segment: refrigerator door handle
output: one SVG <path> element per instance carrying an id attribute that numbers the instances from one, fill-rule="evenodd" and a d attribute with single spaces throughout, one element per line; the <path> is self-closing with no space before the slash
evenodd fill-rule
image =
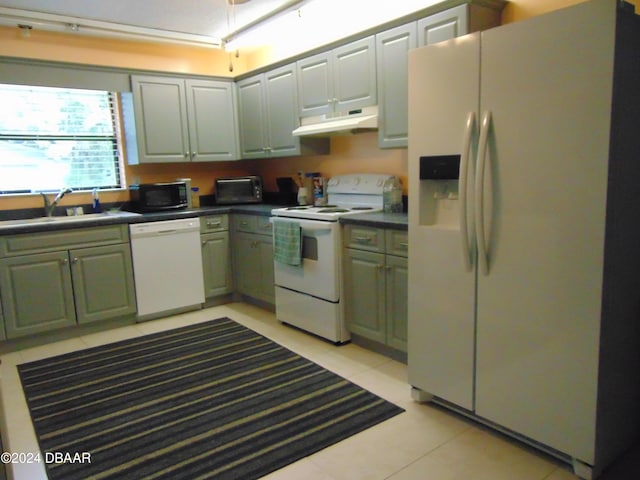
<path id="1" fill-rule="evenodd" d="M 469 237 L 469 228 L 467 220 L 467 212 L 468 206 L 467 193 L 470 163 L 469 160 L 472 138 L 475 129 L 476 119 L 475 112 L 469 112 L 465 126 L 462 153 L 460 161 L 459 188 L 460 218 L 460 229 L 462 245 L 463 261 L 466 272 L 472 272 L 471 255 L 471 243 Z"/>
<path id="2" fill-rule="evenodd" d="M 491 121 L 491 112 L 486 110 L 483 114 L 480 131 L 478 149 L 477 165 L 475 183 L 475 222 L 478 251 L 479 267 L 483 275 L 488 275 L 489 271 L 488 246 L 486 240 L 484 228 L 484 186 L 488 140 L 489 132 Z"/>

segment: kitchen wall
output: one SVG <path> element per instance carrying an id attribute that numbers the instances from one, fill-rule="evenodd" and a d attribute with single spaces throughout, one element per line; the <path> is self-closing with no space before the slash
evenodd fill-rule
<path id="1" fill-rule="evenodd" d="M 9 56 L 108 66 L 228 77 L 241 74 L 269 63 L 269 51 L 265 50 L 235 58 L 220 50 L 83 37 L 33 30 L 27 39 L 17 28 L 0 27 L 0 56 Z M 250 174 L 263 175 L 266 191 L 276 191 L 275 177 L 294 175 L 298 170 L 321 172 L 325 177 L 343 173 L 369 172 L 397 174 L 401 177 L 406 193 L 407 177 L 407 149 L 380 150 L 377 146 L 377 134 L 370 132 L 349 136 L 332 137 L 330 155 L 310 157 L 196 164 L 151 165 L 127 166 L 125 172 L 128 184 L 134 181 L 150 182 L 171 180 L 180 177 L 192 177 L 192 185 L 201 187 L 202 194 L 213 193 L 213 179 L 220 176 Z M 576 3 L 582 0 L 512 0 L 503 11 L 503 23 L 513 22 Z M 33 195 L 0 197 L 0 210 L 41 206 L 41 197 Z M 127 192 L 104 192 L 101 196 L 102 203 L 128 200 Z M 89 194 L 75 194 L 73 204 L 90 203 Z M 631 1 L 640 11 L 640 0 Z M 229 71 L 229 62 L 233 62 L 233 72 Z"/>

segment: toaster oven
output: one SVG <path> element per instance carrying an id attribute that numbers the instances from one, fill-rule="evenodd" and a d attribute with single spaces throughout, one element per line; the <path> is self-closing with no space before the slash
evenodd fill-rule
<path id="1" fill-rule="evenodd" d="M 252 176 L 219 178 L 215 180 L 215 188 L 216 204 L 223 204 L 261 203 L 263 200 L 262 178 L 258 176 L 251 175 Z"/>

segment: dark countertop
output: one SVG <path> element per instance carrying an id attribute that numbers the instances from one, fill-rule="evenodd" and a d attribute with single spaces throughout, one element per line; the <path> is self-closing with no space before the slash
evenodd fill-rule
<path id="1" fill-rule="evenodd" d="M 265 216 L 270 216 L 272 208 L 282 208 L 282 205 L 266 204 L 247 204 L 241 205 L 206 206 L 204 207 L 163 212 L 146 213 L 142 214 L 109 215 L 99 216 L 85 215 L 83 219 L 78 218 L 71 221 L 23 223 L 17 220 L 4 222 L 0 221 L 0 235 L 56 231 L 78 228 L 84 228 L 98 226 L 152 222 L 185 218 L 191 218 L 210 215 L 235 213 Z M 371 213 L 363 213 L 340 218 L 340 224 L 356 224 L 381 228 L 387 228 L 401 230 L 407 230 L 407 214 Z"/>
<path id="2" fill-rule="evenodd" d="M 0 221 L 0 235 L 57 231 L 78 228 L 85 228 L 98 226 L 152 222 L 185 218 L 192 218 L 210 215 L 234 213 L 243 213 L 264 216 L 270 216 L 271 209 L 281 207 L 281 205 L 263 204 L 249 204 L 241 205 L 208 206 L 204 207 L 171 211 L 139 214 L 132 214 L 126 211 L 124 215 L 115 214 L 111 216 L 107 214 L 102 216 L 86 215 L 81 218 L 74 218 L 69 221 L 47 221 L 28 223 L 23 223 L 19 220 Z"/>
<path id="3" fill-rule="evenodd" d="M 408 217 L 406 213 L 386 213 L 380 212 L 378 213 L 364 213 L 345 216 L 340 218 L 340 224 L 353 224 L 367 226 L 377 228 L 383 228 L 408 231 Z"/>

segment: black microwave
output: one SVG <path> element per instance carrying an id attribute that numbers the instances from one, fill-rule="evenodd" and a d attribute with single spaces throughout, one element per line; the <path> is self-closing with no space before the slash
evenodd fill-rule
<path id="1" fill-rule="evenodd" d="M 132 210 L 138 212 L 148 212 L 170 210 L 184 208 L 188 206 L 188 195 L 186 182 L 175 181 L 177 182 L 134 184 L 129 186 L 131 205 Z"/>
<path id="2" fill-rule="evenodd" d="M 249 176 L 221 178 L 216 179 L 215 184 L 216 204 L 262 203 L 262 182 L 261 177 L 253 175 Z"/>

